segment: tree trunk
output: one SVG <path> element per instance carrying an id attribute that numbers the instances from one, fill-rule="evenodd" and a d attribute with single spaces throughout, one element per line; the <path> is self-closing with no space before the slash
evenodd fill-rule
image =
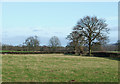
<path id="1" fill-rule="evenodd" d="M 75 46 L 75 55 L 77 55 L 77 51 Z"/>
<path id="2" fill-rule="evenodd" d="M 89 56 L 91 56 L 91 41 L 89 41 Z"/>
<path id="3" fill-rule="evenodd" d="M 75 46 L 75 55 L 79 55 L 78 48 L 78 46 Z"/>
<path id="4" fill-rule="evenodd" d="M 78 39 L 75 43 L 75 55 L 79 55 L 78 48 Z"/>

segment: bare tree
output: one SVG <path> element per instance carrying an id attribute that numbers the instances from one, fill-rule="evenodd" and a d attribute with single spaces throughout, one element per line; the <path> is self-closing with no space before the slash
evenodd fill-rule
<path id="1" fill-rule="evenodd" d="M 56 47 L 60 47 L 61 45 L 59 38 L 56 36 L 54 36 L 50 38 L 49 42 L 49 46 L 53 48 L 54 51 Z"/>
<path id="2" fill-rule="evenodd" d="M 33 36 L 29 37 L 28 37 L 23 44 L 27 46 L 29 50 L 32 49 L 33 51 L 36 47 L 40 46 L 38 45 L 40 44 L 37 36 L 31 37 Z"/>
<path id="3" fill-rule="evenodd" d="M 67 36 L 67 39 L 71 41 L 70 42 L 69 45 L 73 46 L 75 51 L 75 55 L 79 55 L 81 46 L 83 45 L 84 38 L 80 32 L 76 31 L 72 31 L 72 33 L 69 33 L 71 34 Z"/>
<path id="4" fill-rule="evenodd" d="M 102 47 L 104 47 L 101 43 L 97 42 L 93 42 L 92 46 L 91 50 L 92 48 L 92 51 L 104 51 L 106 50 Z"/>
<path id="5" fill-rule="evenodd" d="M 91 47 L 93 42 L 97 42 L 104 43 L 107 41 L 108 37 L 106 34 L 108 33 L 109 29 L 107 27 L 106 21 L 103 19 L 99 19 L 95 16 L 91 17 L 89 16 L 84 17 L 82 20 L 81 18 L 79 22 L 78 20 L 76 27 L 75 25 L 74 30 L 81 32 L 83 36 L 84 36 L 87 43 L 89 47 L 89 54 L 91 57 Z"/>

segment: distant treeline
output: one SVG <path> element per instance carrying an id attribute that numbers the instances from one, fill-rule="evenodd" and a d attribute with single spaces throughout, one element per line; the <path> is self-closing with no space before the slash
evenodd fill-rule
<path id="1" fill-rule="evenodd" d="M 28 52 L 27 47 L 13 46 L 3 46 L 3 50 L 0 51 L 0 53 L 5 54 L 54 54 L 52 53 L 59 54 L 75 54 L 74 50 L 68 47 L 57 47 L 54 51 L 51 47 L 45 46 L 40 46 L 37 48 L 35 49 L 34 47 L 34 51 L 32 48 L 30 52 L 29 50 Z M 96 50 L 92 51 L 92 55 L 98 57 L 116 57 L 120 58 L 120 52 L 114 50 L 110 51 L 111 49 L 113 49 L 114 48 L 115 50 L 115 45 L 113 48 L 113 46 L 110 48 L 110 45 L 109 47 L 110 50 L 109 51 L 104 51 L 106 50 L 102 51 L 94 51 Z M 82 55 L 88 55 L 89 54 L 87 50 L 85 51 L 79 53 Z M 9 50 L 7 49 L 6 48 L 6 47 L 10 49 Z M 85 46 L 84 49 L 85 50 Z"/>
<path id="2" fill-rule="evenodd" d="M 46 51 L 47 53 L 47 51 L 51 52 L 49 51 L 54 52 L 59 52 L 57 51 L 62 52 L 63 51 L 74 52 L 75 49 L 73 48 L 75 47 L 69 46 L 62 47 L 64 46 L 58 47 L 53 47 L 47 46 L 43 45 L 45 46 L 30 47 L 30 48 L 27 46 L 20 46 L 6 45 L 2 45 L 2 50 L 16 51 Z M 110 44 L 112 45 L 99 46 L 101 45 L 94 45 L 92 48 L 93 51 L 118 51 L 118 45 L 114 45 Z M 88 47 L 84 46 L 81 48 L 81 51 L 86 52 L 88 51 Z"/>
<path id="3" fill-rule="evenodd" d="M 49 40 L 49 45 L 47 46 L 40 46 L 40 41 L 38 40 L 38 36 L 31 36 L 26 39 L 20 46 L 14 46 L 10 45 L 2 44 L 2 50 L 6 50 L 21 51 L 34 51 L 51 52 L 60 52 L 58 53 L 65 52 L 74 52 L 76 56 L 77 55 L 83 54 L 89 51 L 89 56 L 91 56 L 92 52 L 95 51 L 119 51 L 120 49 L 120 43 L 119 39 L 115 44 L 108 45 L 107 43 L 109 42 L 109 36 L 106 35 L 108 34 L 110 29 L 107 26 L 106 20 L 97 18 L 96 16 L 90 17 L 92 16 L 86 16 L 82 18 L 81 18 L 73 28 L 69 35 L 66 36 L 66 39 L 69 40 L 69 43 L 64 47 L 61 46 L 61 43 L 58 37 L 56 36 L 51 37 Z"/>
<path id="4" fill-rule="evenodd" d="M 2 47 L 1 47 L 4 53 L 4 51 L 9 51 L 7 52 L 12 51 L 27 51 L 25 52 L 26 54 L 28 50 L 28 52 L 32 51 L 30 52 L 36 51 L 37 54 L 38 52 L 38 51 L 42 53 L 60 53 L 75 54 L 76 52 L 76 48 L 74 43 L 73 42 L 68 44 L 68 45 L 64 47 L 60 45 L 62 44 L 61 43 L 58 37 L 54 36 L 49 40 L 49 44 L 47 47 L 46 45 L 40 46 L 40 43 L 37 36 L 33 37 L 28 37 L 23 44 L 16 46 L 4 44 L 2 44 Z M 105 45 L 95 42 L 97 43 L 93 43 L 92 48 L 91 46 L 92 52 L 95 51 L 117 51 L 120 49 L 118 49 L 119 47 L 119 43 L 117 42 L 114 44 L 108 44 L 110 45 L 106 44 Z M 84 54 L 88 52 L 89 51 L 89 47 L 85 45 L 81 45 L 83 46 L 77 46 L 77 51 L 78 55 Z"/>

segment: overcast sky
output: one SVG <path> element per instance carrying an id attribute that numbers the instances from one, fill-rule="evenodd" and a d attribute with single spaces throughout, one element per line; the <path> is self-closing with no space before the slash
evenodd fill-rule
<path id="1" fill-rule="evenodd" d="M 82 18 L 87 15 L 92 16 L 96 16 L 99 18 L 107 19 L 106 20 L 107 25 L 108 23 L 108 28 L 110 28 L 110 34 L 108 34 L 110 41 L 110 43 L 114 43 L 117 42 L 118 38 L 118 3 L 116 2 L 48 2 L 17 2 L 8 2 L 10 3 L 4 2 L 2 5 L 2 43 L 6 44 L 17 45 L 22 44 L 25 40 L 28 37 L 37 35 L 39 38 L 41 46 L 42 45 L 48 45 L 48 43 L 49 39 L 53 36 L 57 36 L 60 39 L 62 46 L 66 46 L 68 41 L 65 39 L 68 34 L 72 31 L 72 29 L 80 18 Z"/>

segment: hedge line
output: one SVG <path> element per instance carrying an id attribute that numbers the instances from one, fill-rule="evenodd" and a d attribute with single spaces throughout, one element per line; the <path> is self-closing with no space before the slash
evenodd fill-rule
<path id="1" fill-rule="evenodd" d="M 19 52 L 15 51 L 17 52 L 0 52 L 3 54 L 54 54 L 52 53 L 61 54 L 75 54 L 75 52 L 65 51 L 53 51 L 55 52 L 49 51 L 40 51 L 26 52 Z M 97 52 L 92 52 L 92 55 L 98 57 L 120 57 L 120 52 L 108 52 L 96 51 Z"/>
<path id="2" fill-rule="evenodd" d="M 120 52 L 106 52 L 98 51 L 96 52 L 92 52 L 93 55 L 97 57 L 120 57 Z"/>
<path id="3" fill-rule="evenodd" d="M 3 54 L 50 54 L 54 53 L 59 54 L 67 54 L 71 53 L 74 54 L 74 52 L 70 52 L 62 51 L 53 51 L 55 52 L 51 51 L 39 51 L 27 52 L 16 52 L 18 51 L 14 52 L 16 51 L 12 52 L 11 51 L 9 52 L 0 52 Z"/>

